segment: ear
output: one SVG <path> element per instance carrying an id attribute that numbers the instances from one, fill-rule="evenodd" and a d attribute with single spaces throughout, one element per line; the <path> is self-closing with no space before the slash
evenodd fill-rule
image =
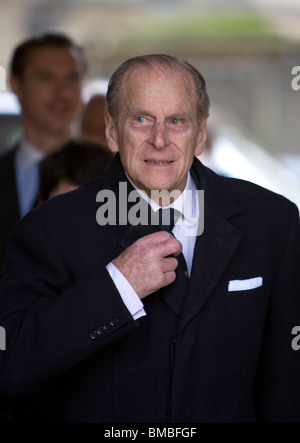
<path id="1" fill-rule="evenodd" d="M 10 79 L 10 83 L 12 91 L 16 94 L 20 102 L 22 102 L 22 88 L 20 79 L 17 76 L 13 75 L 12 75 Z"/>
<path id="2" fill-rule="evenodd" d="M 105 130 L 107 144 L 110 150 L 115 153 L 119 151 L 118 143 L 117 130 L 112 117 L 111 116 L 107 111 L 105 111 L 104 116 L 106 129 Z"/>
<path id="3" fill-rule="evenodd" d="M 195 156 L 199 156 L 204 150 L 207 136 L 207 126 L 206 128 L 207 119 L 203 119 L 205 120 L 202 120 L 198 135 L 197 141 L 197 145 L 195 151 Z"/>

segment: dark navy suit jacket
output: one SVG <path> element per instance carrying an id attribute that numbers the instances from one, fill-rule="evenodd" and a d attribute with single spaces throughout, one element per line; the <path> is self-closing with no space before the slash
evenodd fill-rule
<path id="1" fill-rule="evenodd" d="M 134 322 L 106 269 L 107 264 L 138 238 L 152 231 L 145 226 L 110 225 L 100 227 L 96 221 L 96 213 L 100 205 L 95 198 L 101 189 L 113 190 L 118 199 L 119 181 L 127 181 L 118 155 L 105 175 L 71 193 L 52 199 L 30 213 L 17 226 L 8 250 L 8 274 L 0 286 L 0 323 L 7 331 L 7 351 L 0 353 L 0 392 L 11 395 L 24 394 L 42 386 L 44 381 L 56 378 L 58 385 L 58 420 L 69 422 L 137 422 L 159 423 L 244 422 L 300 422 L 300 416 L 300 353 L 292 348 L 292 329 L 300 323 L 300 282 L 299 278 L 300 246 L 299 214 L 295 205 L 282 197 L 248 182 L 218 176 L 195 159 L 191 172 L 199 188 L 204 190 L 204 233 L 197 238 L 192 271 L 180 313 L 174 311 L 171 299 L 178 289 L 177 282 L 143 299 L 147 315 Z M 245 281 L 262 276 L 262 286 L 246 290 Z M 229 291 L 229 281 L 242 280 L 240 291 Z"/>

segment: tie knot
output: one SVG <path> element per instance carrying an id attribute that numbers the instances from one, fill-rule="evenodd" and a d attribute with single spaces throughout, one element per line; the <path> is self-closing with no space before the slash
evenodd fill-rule
<path id="1" fill-rule="evenodd" d="M 173 208 L 165 208 L 167 209 L 160 208 L 159 211 L 159 223 L 162 229 L 166 231 L 171 233 L 175 224 L 180 216 L 180 212 L 178 211 Z"/>

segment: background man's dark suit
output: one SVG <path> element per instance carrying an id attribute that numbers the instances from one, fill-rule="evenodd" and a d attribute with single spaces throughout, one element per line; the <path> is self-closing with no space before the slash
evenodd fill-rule
<path id="1" fill-rule="evenodd" d="M 15 169 L 15 155 L 17 147 L 15 147 L 0 157 L 0 202 L 1 206 L 0 217 L 0 279 L 4 272 L 4 256 L 7 243 L 13 228 L 16 223 L 20 218 L 19 200 L 17 192 Z"/>
<path id="2" fill-rule="evenodd" d="M 118 195 L 119 181 L 127 181 L 117 154 L 110 170 L 104 176 L 69 194 L 51 200 L 26 216 L 16 229 L 8 254 L 9 273 L 0 290 L 0 324 L 6 328 L 8 340 L 6 353 L 1 354 L 1 391 L 10 394 L 22 394 L 35 388 L 45 379 L 58 376 L 60 419 L 64 421 L 105 422 L 208 422 L 299 421 L 299 355 L 291 347 L 291 329 L 299 323 L 300 299 L 298 267 L 300 259 L 299 216 L 294 204 L 281 197 L 250 183 L 218 176 L 195 160 L 192 169 L 194 180 L 205 193 L 205 232 L 197 238 L 192 273 L 180 316 L 175 314 L 168 300 L 176 290 L 176 282 L 168 290 L 162 289 L 143 300 L 147 316 L 134 322 L 104 266 L 139 237 L 153 231 L 154 227 L 114 226 L 98 227 L 95 217 L 98 206 L 96 195 L 102 189 L 110 189 Z M 228 281 L 263 276 L 263 286 L 249 291 L 228 292 Z"/>

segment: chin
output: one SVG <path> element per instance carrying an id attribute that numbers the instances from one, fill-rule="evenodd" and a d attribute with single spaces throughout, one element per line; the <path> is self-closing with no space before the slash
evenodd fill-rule
<path id="1" fill-rule="evenodd" d="M 60 124 L 52 125 L 52 127 L 50 129 L 52 133 L 59 137 L 59 136 L 63 136 L 66 132 L 66 129 L 70 127 L 70 123 L 68 122 L 63 124 L 62 125 L 60 121 Z"/>
<path id="2" fill-rule="evenodd" d="M 146 188 L 150 190 L 151 193 L 151 190 L 156 191 L 169 190 L 174 188 L 168 183 L 160 183 L 156 182 L 152 184 L 149 184 Z M 145 190 L 145 187 L 144 188 Z"/>

